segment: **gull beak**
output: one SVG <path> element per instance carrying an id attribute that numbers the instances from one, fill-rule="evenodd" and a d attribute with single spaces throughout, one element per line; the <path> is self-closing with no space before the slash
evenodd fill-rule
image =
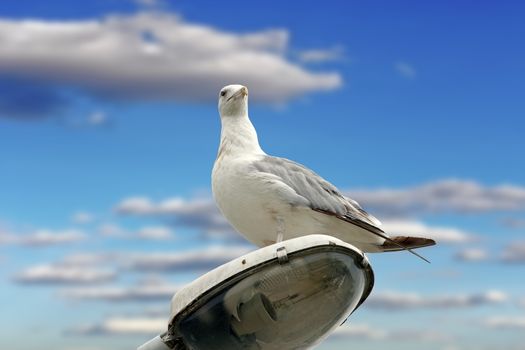
<path id="1" fill-rule="evenodd" d="M 242 87 L 241 89 L 230 97 L 229 97 L 227 101 L 228 101 L 239 96 L 246 97 L 244 96 L 248 96 L 248 89 L 246 87 Z"/>

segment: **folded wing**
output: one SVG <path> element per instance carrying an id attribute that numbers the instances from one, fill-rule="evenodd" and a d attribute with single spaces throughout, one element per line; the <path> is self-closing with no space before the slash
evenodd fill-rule
<path id="1" fill-rule="evenodd" d="M 403 236 L 390 237 L 378 226 L 382 225 L 379 220 L 367 212 L 355 201 L 342 195 L 336 187 L 309 169 L 300 164 L 284 158 L 264 156 L 251 165 L 259 172 L 270 174 L 295 191 L 295 193 L 308 201 L 310 209 L 349 222 L 385 239 L 384 245 L 377 247 L 381 251 L 391 251 L 406 250 L 428 262 L 425 258 L 412 251 L 412 249 L 434 245 L 434 240 L 426 238 Z"/>

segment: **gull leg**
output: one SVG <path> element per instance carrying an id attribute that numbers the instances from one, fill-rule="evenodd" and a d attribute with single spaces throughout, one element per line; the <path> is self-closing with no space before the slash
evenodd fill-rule
<path id="1" fill-rule="evenodd" d="M 276 216 L 277 228 L 277 234 L 276 243 L 278 243 L 282 242 L 284 237 L 285 225 L 284 221 L 282 217 L 278 216 L 277 218 Z"/>

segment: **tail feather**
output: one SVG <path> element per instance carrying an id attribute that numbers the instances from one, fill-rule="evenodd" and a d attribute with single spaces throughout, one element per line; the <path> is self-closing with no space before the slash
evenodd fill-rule
<path id="1" fill-rule="evenodd" d="M 426 247 L 435 245 L 437 243 L 433 239 L 420 237 L 406 236 L 393 236 L 390 240 L 386 240 L 380 248 L 384 251 L 396 251 L 403 250 L 407 248 L 411 248 L 412 249 Z"/>
<path id="2" fill-rule="evenodd" d="M 405 250 L 414 255 L 418 257 L 424 261 L 430 264 L 430 261 L 424 257 L 413 250 L 414 249 L 429 246 L 435 245 L 436 244 L 434 240 L 426 238 L 405 236 L 398 236 L 390 237 L 383 233 L 373 232 L 375 234 L 385 239 L 384 243 L 380 246 L 376 246 L 381 252 L 398 251 Z"/>
<path id="3" fill-rule="evenodd" d="M 379 250 L 385 252 L 406 250 L 420 258 L 428 263 L 431 263 L 426 258 L 417 253 L 413 251 L 413 249 L 431 246 L 435 245 L 436 243 L 433 239 L 420 237 L 406 236 L 396 236 L 392 237 L 385 237 L 384 243 L 380 246 L 378 246 Z"/>
<path id="4" fill-rule="evenodd" d="M 413 250 L 413 249 L 435 245 L 437 243 L 433 240 L 428 238 L 405 236 L 397 236 L 391 237 L 378 227 L 360 219 L 350 215 L 340 215 L 331 211 L 317 208 L 313 208 L 313 210 L 327 215 L 333 216 L 339 219 L 347 222 L 366 230 L 375 235 L 384 239 L 383 245 L 374 246 L 374 251 L 379 252 L 398 251 L 405 250 L 412 254 L 429 263 L 431 262 L 425 258 Z"/>

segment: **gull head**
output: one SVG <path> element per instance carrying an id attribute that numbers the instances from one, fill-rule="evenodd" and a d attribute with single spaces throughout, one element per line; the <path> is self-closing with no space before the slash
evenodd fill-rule
<path id="1" fill-rule="evenodd" d="M 221 117 L 236 117 L 243 116 L 247 115 L 248 109 L 248 90 L 245 86 L 239 85 L 229 85 L 222 88 L 219 94 L 219 101 L 218 106 Z"/>

